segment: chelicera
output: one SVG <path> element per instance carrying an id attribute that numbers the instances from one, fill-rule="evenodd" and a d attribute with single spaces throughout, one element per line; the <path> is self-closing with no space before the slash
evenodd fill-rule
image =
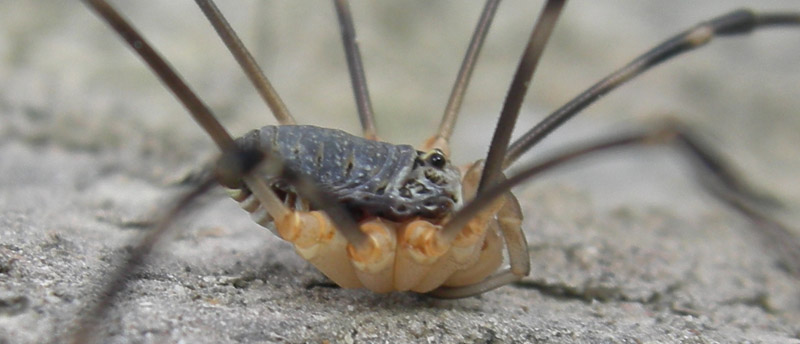
<path id="1" fill-rule="evenodd" d="M 418 148 L 379 141 L 348 5 L 344 0 L 335 1 L 363 133 L 362 138 L 337 130 L 297 124 L 246 49 L 211 0 L 196 1 L 275 114 L 280 126 L 265 126 L 234 140 L 210 111 L 161 57 L 114 9 L 103 0 L 86 0 L 87 4 L 117 31 L 172 91 L 223 152 L 212 177 L 207 178 L 178 201 L 132 253 L 126 264 L 110 279 L 103 297 L 87 316 L 76 342 L 88 335 L 91 322 L 105 312 L 124 283 L 124 274 L 138 266 L 175 218 L 188 210 L 196 198 L 218 183 L 228 188 L 233 198 L 259 223 L 295 245 L 297 252 L 337 284 L 346 288 L 366 288 L 376 292 L 411 291 L 444 298 L 458 298 L 476 295 L 518 280 L 530 274 L 529 259 L 522 223 L 522 211 L 510 189 L 533 176 L 557 166 L 592 154 L 627 147 L 669 143 L 696 162 L 709 190 L 744 215 L 764 221 L 770 220 L 751 205 L 765 201 L 764 197 L 735 176 L 731 168 L 685 126 L 675 122 L 566 150 L 508 176 L 503 173 L 527 150 L 606 93 L 665 60 L 705 45 L 715 37 L 745 34 L 759 28 L 800 25 L 800 13 L 758 13 L 742 9 L 705 21 L 663 42 L 578 95 L 512 143 L 511 136 L 527 88 L 565 1 L 548 0 L 534 27 L 510 87 L 486 158 L 459 167 L 450 162 L 450 139 L 467 85 L 499 1 L 489 0 L 483 9 L 438 130 Z M 501 269 L 505 247 L 510 265 Z"/>

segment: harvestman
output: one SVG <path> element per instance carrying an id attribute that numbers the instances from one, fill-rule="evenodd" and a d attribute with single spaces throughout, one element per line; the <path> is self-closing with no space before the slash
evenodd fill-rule
<path id="1" fill-rule="evenodd" d="M 347 0 L 335 1 L 364 139 L 336 130 L 298 125 L 241 42 L 211 0 L 195 0 L 277 118 L 280 126 L 267 126 L 234 140 L 195 94 L 145 40 L 105 0 L 86 0 L 87 4 L 121 36 L 169 88 L 222 151 L 213 174 L 178 200 L 136 247 L 109 280 L 96 304 L 82 318 L 72 342 L 86 342 L 96 321 L 111 307 L 115 295 L 125 288 L 126 275 L 144 263 L 144 259 L 175 219 L 191 207 L 197 198 L 218 183 L 229 188 L 233 197 L 260 223 L 294 244 L 300 254 L 342 287 L 364 287 L 379 292 L 410 290 L 448 299 L 476 295 L 526 277 L 531 269 L 524 234 L 520 228 L 522 213 L 510 188 L 542 172 L 595 153 L 627 147 L 670 144 L 694 161 L 706 189 L 756 223 L 778 246 L 782 260 L 791 273 L 800 277 L 800 245 L 787 229 L 759 209 L 775 205 L 774 200 L 751 189 L 733 173 L 731 168 L 682 124 L 671 122 L 649 130 L 617 136 L 565 151 L 522 169 L 508 178 L 502 172 L 543 138 L 606 93 L 665 60 L 707 44 L 713 37 L 745 34 L 759 28 L 800 25 L 800 13 L 757 13 L 747 10 L 739 10 L 705 21 L 667 40 L 606 77 L 557 110 L 511 144 L 511 136 L 523 100 L 537 64 L 565 1 L 548 0 L 530 36 L 510 87 L 486 158 L 458 170 L 449 163 L 449 141 L 467 85 L 499 0 L 487 0 L 458 75 L 438 131 L 417 149 L 379 142 Z M 495 272 L 502 262 L 503 240 L 511 266 Z M 380 171 L 365 177 L 363 172 L 376 169 Z"/>

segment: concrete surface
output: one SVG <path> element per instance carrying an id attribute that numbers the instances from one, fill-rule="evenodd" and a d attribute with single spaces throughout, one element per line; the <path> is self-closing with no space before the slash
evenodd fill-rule
<path id="1" fill-rule="evenodd" d="M 153 255 L 144 270 L 132 273 L 130 283 L 99 331 L 107 342 L 256 343 L 479 342 L 483 343 L 662 342 L 704 343 L 725 342 L 800 343 L 800 281 L 781 270 L 755 227 L 698 190 L 675 154 L 654 148 L 602 158 L 545 176 L 515 191 L 523 204 L 533 267 L 530 278 L 475 298 L 445 302 L 411 294 L 381 295 L 332 287 L 325 278 L 294 254 L 290 246 L 258 227 L 231 201 L 216 193 L 180 225 L 183 230 Z M 147 222 L 182 190 L 171 183 L 212 157 L 215 149 L 174 100 L 112 33 L 79 2 L 5 1 L 0 4 L 0 343 L 60 342 Z M 798 230 L 800 128 L 797 57 L 800 53 L 800 30 L 774 30 L 726 40 L 656 70 L 607 97 L 542 144 L 539 153 L 667 116 L 678 117 L 696 127 L 757 185 L 783 199 L 788 206 L 776 215 Z M 371 5 L 353 4 L 380 130 L 390 141 L 416 143 L 428 135 L 446 101 L 447 94 L 480 6 L 449 2 Z M 795 1 L 665 4 L 659 1 L 631 1 L 623 3 L 570 3 L 534 81 L 519 127 L 527 127 L 564 101 L 654 43 L 698 21 L 740 6 L 798 9 Z M 301 122 L 358 131 L 331 4 L 238 2 L 219 4 L 255 50 L 273 82 Z M 119 5 L 204 97 L 234 134 L 273 121 L 196 8 L 188 2 L 129 2 Z M 509 1 L 502 5 L 464 107 L 464 118 L 457 128 L 455 160 L 466 161 L 483 155 L 506 88 L 538 5 Z"/>

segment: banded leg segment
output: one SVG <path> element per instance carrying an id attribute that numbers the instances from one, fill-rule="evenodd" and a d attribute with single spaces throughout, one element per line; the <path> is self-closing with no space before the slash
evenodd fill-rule
<path id="1" fill-rule="evenodd" d="M 458 233 L 462 224 L 469 222 L 473 215 L 483 210 L 505 194 L 513 187 L 539 174 L 566 163 L 592 156 L 598 153 L 624 148 L 641 147 L 666 144 L 675 145 L 679 152 L 696 163 L 699 179 L 711 193 L 758 225 L 763 225 L 767 228 L 759 233 L 769 245 L 775 247 L 778 258 L 790 273 L 800 277 L 797 257 L 800 257 L 800 240 L 783 225 L 756 208 L 752 203 L 761 203 L 763 194 L 755 190 L 737 176 L 723 159 L 702 143 L 684 126 L 674 123 L 669 123 L 655 129 L 633 134 L 616 137 L 554 155 L 542 161 L 523 168 L 516 174 L 500 182 L 489 188 L 455 214 L 442 231 L 445 236 Z M 458 288 L 441 288 L 433 292 L 433 296 L 448 298 L 465 297 L 478 294 L 512 282 L 520 278 L 517 272 L 524 272 L 527 268 L 518 264 L 518 271 L 513 267 L 497 274 L 477 284 Z M 505 235 L 511 251 L 511 245 L 515 245 L 513 236 Z M 513 261 L 514 256 L 521 258 L 521 254 L 509 251 Z M 759 195 L 755 200 L 751 195 Z"/>
<path id="2" fill-rule="evenodd" d="M 113 304 L 114 297 L 125 287 L 128 273 L 142 265 L 149 251 L 160 240 L 173 221 L 191 205 L 194 200 L 217 182 L 228 185 L 240 184 L 245 185 L 257 198 L 259 203 L 265 206 L 273 218 L 284 219 L 292 215 L 292 211 L 287 208 L 261 178 L 255 176 L 252 171 L 260 167 L 269 170 L 293 184 L 302 196 L 316 202 L 317 208 L 324 210 L 336 226 L 342 229 L 342 234 L 355 247 L 361 250 L 369 250 L 366 235 L 359 230 L 355 223 L 338 203 L 334 202 L 303 176 L 288 169 L 274 153 L 257 151 L 245 151 L 237 147 L 234 141 L 208 108 L 172 68 L 116 10 L 103 0 L 85 0 L 86 4 L 113 28 L 143 60 L 186 108 L 195 120 L 211 137 L 223 153 L 218 162 L 223 168 L 216 169 L 214 178 L 209 178 L 193 191 L 185 196 L 157 225 L 156 229 L 150 232 L 135 246 L 134 253 L 114 273 L 114 277 L 107 283 L 99 301 L 79 320 L 75 334 L 71 339 L 73 343 L 81 343 L 90 342 L 92 333 L 98 319 L 102 317 Z"/>
<path id="3" fill-rule="evenodd" d="M 800 27 L 800 12 L 768 13 L 758 13 L 748 10 L 742 9 L 720 16 L 699 24 L 666 40 L 592 86 L 549 115 L 537 125 L 511 144 L 504 158 L 503 168 L 508 168 L 523 154 L 548 135 L 567 121 L 606 94 L 646 71 L 670 59 L 703 46 L 710 42 L 715 36 L 723 37 L 747 34 L 757 29 L 776 27 L 793 26 Z"/>
<path id="4" fill-rule="evenodd" d="M 421 147 L 423 151 L 429 151 L 439 148 L 445 155 L 450 156 L 449 140 L 452 134 L 463 100 L 465 94 L 481 49 L 486 37 L 499 4 L 500 0 L 488 0 L 483 9 L 457 76 L 440 124 L 436 134 L 426 140 Z"/>
<path id="5" fill-rule="evenodd" d="M 244 180 L 245 184 L 274 219 L 282 219 L 290 215 L 291 210 L 286 207 L 263 180 L 250 173 L 253 168 L 261 163 L 262 159 L 267 162 L 260 168 L 268 170 L 267 175 L 278 176 L 293 184 L 301 196 L 315 203 L 316 208 L 325 211 L 351 244 L 359 248 L 365 248 L 366 236 L 358 230 L 357 225 L 342 206 L 334 201 L 332 197 L 319 190 L 309 179 L 290 169 L 283 163 L 278 155 L 271 152 L 245 152 L 237 148 L 232 138 L 217 120 L 210 110 L 167 63 L 121 15 L 103 0 L 86 0 L 87 4 L 101 16 L 117 32 L 150 67 L 153 71 L 187 109 L 193 117 L 218 145 L 223 154 L 219 162 L 219 166 L 225 166 L 216 170 L 217 177 L 222 184 L 229 186 L 236 184 L 238 180 Z M 259 155 L 255 161 L 251 161 L 254 155 Z M 212 8 L 207 9 L 214 13 Z"/>

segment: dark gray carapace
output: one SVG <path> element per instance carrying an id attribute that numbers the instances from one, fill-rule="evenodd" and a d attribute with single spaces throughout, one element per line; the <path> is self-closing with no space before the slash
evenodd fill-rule
<path id="1" fill-rule="evenodd" d="M 459 170 L 451 164 L 440 151 L 422 152 L 409 145 L 396 145 L 355 136 L 339 130 L 306 125 L 286 125 L 282 126 L 266 126 L 248 133 L 236 140 L 236 145 L 244 150 L 257 149 L 273 159 L 280 159 L 292 170 L 303 174 L 312 180 L 321 188 L 329 192 L 357 218 L 376 216 L 398 221 L 419 217 L 429 219 L 440 219 L 456 210 L 462 202 Z M 290 185 L 273 176 L 264 175 L 270 185 L 286 199 L 288 194 L 296 198 L 296 193 Z"/>
<path id="2" fill-rule="evenodd" d="M 699 143 L 679 125 L 669 124 L 630 134 L 614 136 L 571 149 L 562 150 L 505 178 L 502 174 L 528 150 L 601 97 L 662 62 L 706 45 L 713 37 L 736 36 L 766 27 L 800 26 L 800 12 L 756 12 L 740 9 L 702 22 L 666 40 L 596 83 L 542 120 L 512 143 L 510 138 L 534 71 L 565 1 L 547 0 L 534 27 L 508 91 L 478 184 L 469 179 L 462 182 L 470 188 L 477 187 L 476 196 L 461 207 L 459 172 L 435 149 L 422 153 L 406 145 L 396 145 L 358 138 L 337 130 L 297 125 L 248 52 L 211 0 L 195 0 L 273 111 L 281 127 L 265 126 L 234 141 L 210 110 L 134 28 L 104 0 L 85 0 L 127 43 L 147 63 L 224 153 L 222 159 L 244 160 L 235 153 L 263 153 L 268 162 L 262 165 L 267 170 L 283 166 L 281 173 L 260 176 L 251 179 L 249 166 L 230 165 L 228 176 L 247 171 L 223 183 L 241 190 L 239 200 L 253 215 L 258 206 L 247 199 L 266 203 L 276 201 L 269 189 L 278 190 L 287 206 L 272 204 L 277 215 L 304 213 L 289 182 L 294 178 L 298 191 L 304 183 L 327 190 L 335 197 L 326 211 L 340 236 L 330 255 L 309 257 L 349 285 L 363 286 L 377 292 L 414 290 L 438 297 L 459 298 L 477 295 L 524 278 L 530 273 L 530 258 L 522 224 L 522 212 L 510 189 L 542 172 L 580 158 L 615 149 L 670 144 L 698 164 L 702 182 L 715 181 L 707 190 L 766 230 L 760 232 L 777 250 L 782 261 L 795 275 L 800 276 L 800 250 L 795 237 L 787 228 L 750 203 L 759 201 L 716 154 Z M 355 221 L 369 215 L 398 220 L 414 217 L 443 218 L 424 225 L 444 225 L 428 237 L 450 245 L 476 215 L 486 210 L 499 196 L 511 201 L 495 212 L 488 213 L 495 223 L 478 229 L 496 232 L 492 246 L 478 240 L 473 251 L 482 265 L 423 264 L 429 258 L 438 263 L 438 250 L 429 250 L 419 262 L 412 261 L 409 245 L 391 246 L 397 224 L 379 223 L 380 231 L 364 233 Z M 95 305 L 84 312 L 71 343 L 88 343 L 99 319 L 105 320 L 117 294 L 124 289 L 132 271 L 143 264 L 145 258 L 179 215 L 185 215 L 199 196 L 208 191 L 216 180 L 209 178 L 179 199 L 140 242 L 130 250 L 130 257 L 110 276 Z M 473 69 L 499 0 L 486 1 L 437 133 L 425 142 L 449 152 L 449 140 Z M 336 0 L 336 6 L 364 136 L 373 139 L 377 137 L 354 27 L 346 0 Z M 379 252 L 377 261 L 358 260 L 358 272 L 351 252 Z M 357 216 L 353 219 L 338 213 L 337 200 Z M 503 259 L 501 238 L 508 254 L 509 267 L 496 271 Z M 491 249 L 497 260 L 482 259 L 484 247 Z M 270 218 L 265 209 L 256 222 L 264 225 Z M 373 243 L 390 243 L 379 250 L 372 250 Z M 435 240 L 423 240 L 421 247 L 431 247 Z M 256 193 L 249 196 L 244 184 L 250 185 Z M 311 227 L 294 229 L 312 232 L 322 228 Z M 451 278 L 466 271 L 457 281 L 438 280 Z M 340 275 L 339 266 L 350 270 Z M 404 265 L 393 265 L 403 257 Z M 379 236 L 380 240 L 369 240 L 372 235 Z M 295 178 L 298 172 L 308 178 Z"/>

